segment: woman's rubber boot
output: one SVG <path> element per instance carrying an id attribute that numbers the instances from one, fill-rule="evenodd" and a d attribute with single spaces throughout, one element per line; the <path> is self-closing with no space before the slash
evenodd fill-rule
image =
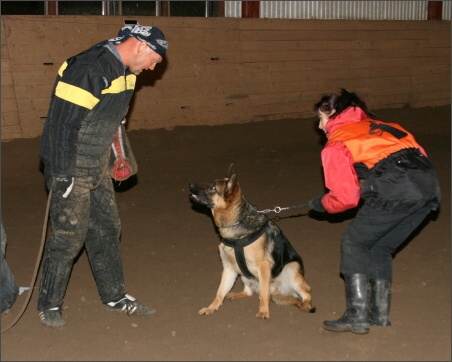
<path id="1" fill-rule="evenodd" d="M 391 326 L 391 322 L 389 320 L 389 316 L 391 300 L 391 281 L 389 280 L 380 279 L 372 280 L 371 278 L 370 283 L 371 291 L 369 311 L 369 322 L 371 325 L 382 326 Z"/>
<path id="2" fill-rule="evenodd" d="M 354 274 L 345 278 L 346 310 L 342 317 L 334 321 L 324 321 L 323 325 L 326 330 L 338 332 L 352 332 L 358 334 L 365 334 L 369 333 L 369 324 L 368 320 L 369 314 L 369 297 L 370 292 L 368 276 L 363 274 Z"/>

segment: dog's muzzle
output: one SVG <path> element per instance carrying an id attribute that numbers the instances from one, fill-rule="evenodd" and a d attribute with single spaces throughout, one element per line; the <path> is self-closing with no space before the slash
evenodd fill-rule
<path id="1" fill-rule="evenodd" d="M 211 202 L 210 198 L 205 195 L 205 192 L 202 187 L 197 184 L 193 183 L 190 183 L 189 187 L 190 193 L 191 191 L 190 198 L 190 199 L 197 203 L 210 207 L 211 207 Z"/>

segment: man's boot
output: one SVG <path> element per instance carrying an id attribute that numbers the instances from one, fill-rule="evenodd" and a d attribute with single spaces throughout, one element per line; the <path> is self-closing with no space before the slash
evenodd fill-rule
<path id="1" fill-rule="evenodd" d="M 391 280 L 378 279 L 374 280 L 370 280 L 371 293 L 369 311 L 369 321 L 371 325 L 382 326 L 391 326 L 389 319 L 390 306 L 391 302 Z"/>
<path id="2" fill-rule="evenodd" d="M 365 334 L 369 333 L 368 313 L 369 305 L 369 280 L 366 274 L 354 274 L 350 276 L 345 276 L 346 310 L 342 317 L 334 321 L 323 321 L 324 328 L 331 331 L 342 332 L 350 331 L 357 334 Z"/>

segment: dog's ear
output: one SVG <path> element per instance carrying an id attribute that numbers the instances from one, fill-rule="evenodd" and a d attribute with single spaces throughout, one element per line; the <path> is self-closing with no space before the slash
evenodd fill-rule
<path id="1" fill-rule="evenodd" d="M 234 174 L 236 174 L 234 163 L 231 163 L 229 169 L 228 174 L 228 178 L 232 178 L 230 177 Z"/>
<path id="2" fill-rule="evenodd" d="M 228 194 L 231 194 L 237 185 L 237 176 L 235 172 L 229 176 L 229 179 L 226 186 Z"/>

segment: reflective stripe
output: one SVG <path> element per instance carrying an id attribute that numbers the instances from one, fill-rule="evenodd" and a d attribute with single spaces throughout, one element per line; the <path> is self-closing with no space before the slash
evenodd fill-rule
<path id="1" fill-rule="evenodd" d="M 135 87 L 136 81 L 136 75 L 134 74 L 130 74 L 126 76 L 127 90 L 132 89 L 132 91 Z"/>
<path id="2" fill-rule="evenodd" d="M 115 94 L 120 93 L 127 90 L 133 90 L 135 87 L 136 80 L 136 76 L 133 74 L 131 74 L 127 76 L 124 82 L 124 77 L 120 77 L 114 80 L 111 84 L 109 88 L 105 89 L 100 93 L 105 94 Z"/>
<path id="3" fill-rule="evenodd" d="M 91 110 L 100 100 L 94 96 L 89 92 L 85 90 L 70 84 L 60 81 L 57 86 L 55 91 L 55 95 L 62 99 L 80 106 Z"/>
<path id="4" fill-rule="evenodd" d="M 58 71 L 58 74 L 61 78 L 63 75 L 63 73 L 65 69 L 66 69 L 68 65 L 67 61 L 65 61 L 61 66 Z"/>

